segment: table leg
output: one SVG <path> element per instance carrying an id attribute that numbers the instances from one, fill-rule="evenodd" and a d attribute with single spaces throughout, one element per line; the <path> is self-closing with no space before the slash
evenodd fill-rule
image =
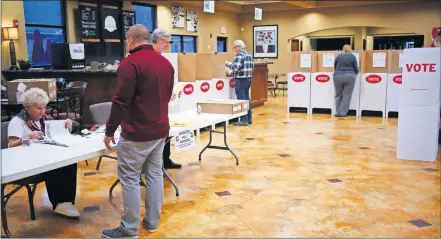
<path id="1" fill-rule="evenodd" d="M 111 187 L 109 191 L 109 199 L 113 199 L 113 195 L 112 194 L 113 190 L 116 186 L 120 182 L 118 178 Z"/>
<path id="2" fill-rule="evenodd" d="M 169 176 L 164 167 L 165 166 L 162 166 L 162 170 L 164 174 L 171 183 L 175 189 L 176 193 L 177 198 L 179 195 L 179 189 L 172 178 Z"/>
<path id="3" fill-rule="evenodd" d="M 236 160 L 236 165 L 239 165 L 239 160 L 237 156 L 231 149 L 228 145 L 227 140 L 227 123 L 225 122 L 223 122 L 223 132 L 221 132 L 214 130 L 209 130 L 210 134 L 209 135 L 209 141 L 206 147 L 200 152 L 199 156 L 199 160 L 200 162 L 202 158 L 202 154 L 206 151 L 205 150 L 209 148 L 214 149 L 224 150 L 228 150 L 232 153 Z M 224 142 L 225 146 L 213 146 L 211 145 L 212 141 L 212 133 L 216 133 L 223 134 L 224 136 Z"/>
<path id="4" fill-rule="evenodd" d="M 6 212 L 5 187 L 7 186 L 2 184 L 1 187 L 1 216 L 3 229 L 6 236 L 1 236 L 4 237 L 11 238 L 12 236 L 9 230 L 7 220 Z"/>

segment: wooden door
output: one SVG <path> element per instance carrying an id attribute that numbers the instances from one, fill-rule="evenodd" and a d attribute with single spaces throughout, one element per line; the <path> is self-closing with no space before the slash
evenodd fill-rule
<path id="1" fill-rule="evenodd" d="M 268 69 L 267 64 L 255 64 L 254 70 L 253 73 L 253 80 L 251 86 L 251 101 L 252 107 L 255 107 L 263 105 L 267 100 L 267 94 L 268 88 L 267 90 L 268 74 Z"/>
<path id="2" fill-rule="evenodd" d="M 291 50 L 292 52 L 297 51 L 301 50 L 300 49 L 300 47 L 299 40 L 293 39 L 291 41 Z"/>

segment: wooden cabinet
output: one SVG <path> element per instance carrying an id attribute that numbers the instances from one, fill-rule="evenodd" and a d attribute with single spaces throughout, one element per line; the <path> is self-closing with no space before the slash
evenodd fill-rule
<path id="1" fill-rule="evenodd" d="M 251 101 L 252 107 L 256 107 L 264 105 L 265 104 L 263 103 L 267 101 L 268 89 L 268 65 L 273 63 L 272 62 L 269 62 L 265 63 L 255 63 L 253 74 L 253 78 L 251 86 Z"/>

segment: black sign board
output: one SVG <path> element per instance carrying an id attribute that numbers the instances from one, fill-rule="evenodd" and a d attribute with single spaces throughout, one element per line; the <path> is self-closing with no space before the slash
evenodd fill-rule
<path id="1" fill-rule="evenodd" d="M 79 3 L 80 18 L 81 24 L 81 37 L 83 40 L 92 39 L 99 39 L 98 24 L 97 13 L 97 9 L 96 5 L 92 4 L 84 3 Z"/>
<path id="2" fill-rule="evenodd" d="M 124 34 L 125 38 L 123 39 L 127 39 L 127 33 L 131 26 L 135 25 L 136 20 L 135 19 L 135 12 L 133 11 L 123 11 L 123 18 Z"/>
<path id="3" fill-rule="evenodd" d="M 120 41 L 121 27 L 121 20 L 120 10 L 114 8 L 108 7 L 103 7 L 101 10 L 102 29 L 103 35 L 103 39 L 106 41 L 119 42 Z"/>

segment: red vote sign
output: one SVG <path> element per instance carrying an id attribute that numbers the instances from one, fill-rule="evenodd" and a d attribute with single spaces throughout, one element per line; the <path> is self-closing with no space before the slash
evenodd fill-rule
<path id="1" fill-rule="evenodd" d="M 231 83 L 229 83 L 231 88 L 235 88 L 236 83 L 235 79 L 231 79 L 230 82 Z"/>
<path id="2" fill-rule="evenodd" d="M 208 91 L 210 88 L 210 86 L 208 82 L 203 82 L 200 87 L 201 91 L 204 93 L 208 92 Z"/>
<path id="3" fill-rule="evenodd" d="M 296 74 L 292 76 L 292 80 L 295 82 L 299 83 L 305 81 L 306 77 L 304 75 L 300 74 Z"/>
<path id="4" fill-rule="evenodd" d="M 184 94 L 189 95 L 191 95 L 192 94 L 194 90 L 194 86 L 192 84 L 189 84 L 185 85 L 185 86 L 183 90 Z"/>
<path id="5" fill-rule="evenodd" d="M 325 83 L 329 81 L 330 80 L 330 76 L 322 74 L 321 75 L 317 75 L 316 77 L 316 81 L 321 83 Z"/>
<path id="6" fill-rule="evenodd" d="M 398 84 L 402 84 L 402 75 L 396 75 L 398 76 L 394 76 L 392 80 L 393 80 L 394 83 Z"/>
<path id="7" fill-rule="evenodd" d="M 376 84 L 381 82 L 382 81 L 382 77 L 378 75 L 370 75 L 366 77 L 366 82 L 373 84 Z"/>
<path id="8" fill-rule="evenodd" d="M 421 64 L 406 64 L 406 68 L 407 72 L 436 72 L 436 68 L 435 70 L 436 64 L 434 63 L 423 63 Z"/>
<path id="9" fill-rule="evenodd" d="M 222 80 L 218 80 L 220 81 L 217 81 L 216 86 L 217 90 L 222 90 L 224 87 L 224 82 Z"/>

